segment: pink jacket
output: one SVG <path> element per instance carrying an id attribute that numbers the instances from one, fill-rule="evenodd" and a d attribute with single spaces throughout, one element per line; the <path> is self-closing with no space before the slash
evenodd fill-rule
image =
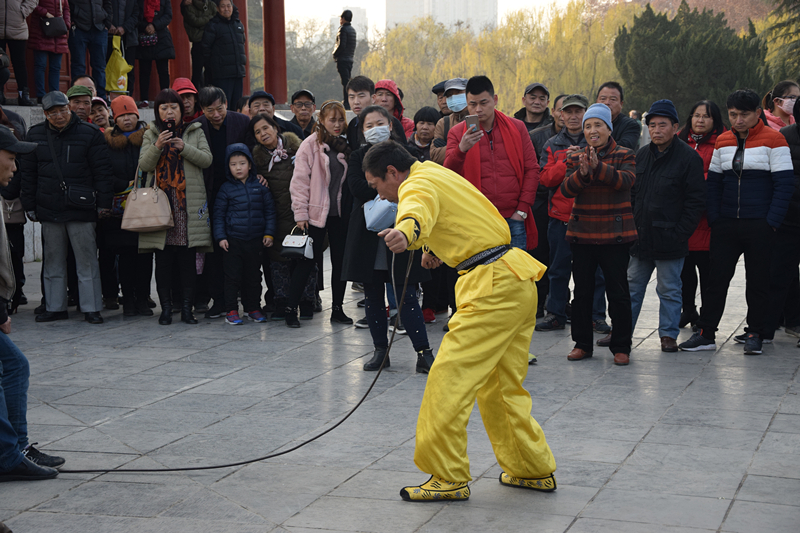
<path id="1" fill-rule="evenodd" d="M 307 221 L 315 227 L 325 228 L 330 207 L 329 183 L 331 178 L 328 152 L 331 148 L 326 144 L 320 144 L 317 140 L 317 132 L 304 139 L 296 153 L 294 171 L 290 187 L 290 191 L 295 221 Z M 346 187 L 347 161 L 344 154 L 339 153 L 337 157 L 344 167 L 341 184 L 337 198 L 337 204 L 341 213 L 342 188 Z"/>

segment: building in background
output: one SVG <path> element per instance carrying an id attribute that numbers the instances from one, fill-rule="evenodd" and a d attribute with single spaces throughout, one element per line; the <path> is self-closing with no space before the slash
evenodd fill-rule
<path id="1" fill-rule="evenodd" d="M 357 7 L 349 7 L 345 6 L 338 12 L 340 13 L 346 10 L 350 10 L 353 14 L 352 25 L 355 29 L 357 33 L 357 38 L 359 41 L 367 38 L 369 27 L 366 8 Z M 340 17 L 330 17 L 330 27 L 332 36 L 336 36 L 339 27 Z"/>
<path id="2" fill-rule="evenodd" d="M 459 27 L 464 28 L 468 27 L 476 34 L 486 28 L 493 28 L 497 25 L 498 15 L 498 9 L 497 0 L 407 0 L 401 3 L 394 0 L 386 0 L 386 27 L 391 28 L 397 25 L 411 22 L 414 18 L 432 17 L 436 23 L 440 23 L 449 28 Z"/>

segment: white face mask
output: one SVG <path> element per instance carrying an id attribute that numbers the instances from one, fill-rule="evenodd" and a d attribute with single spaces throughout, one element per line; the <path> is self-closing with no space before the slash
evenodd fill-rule
<path id="1" fill-rule="evenodd" d="M 373 145 L 387 140 L 390 138 L 391 132 L 389 125 L 383 125 L 379 126 L 376 126 L 364 132 L 364 137 L 366 142 Z"/>
<path id="2" fill-rule="evenodd" d="M 446 100 L 448 108 L 455 113 L 462 111 L 463 109 L 467 107 L 467 100 L 466 96 L 463 92 L 462 94 L 457 94 L 447 97 Z"/>
<path id="3" fill-rule="evenodd" d="M 797 99 L 789 98 L 775 98 L 781 101 L 780 108 L 787 114 L 791 116 L 793 113 L 794 106 Z"/>

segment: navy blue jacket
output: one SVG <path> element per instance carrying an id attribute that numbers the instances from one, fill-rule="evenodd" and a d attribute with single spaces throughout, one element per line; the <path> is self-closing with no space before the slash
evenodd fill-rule
<path id="1" fill-rule="evenodd" d="M 267 235 L 273 237 L 276 233 L 276 213 L 271 193 L 268 188 L 260 184 L 257 178 L 257 172 L 251 153 L 244 144 L 238 143 L 229 146 L 226 151 L 226 169 L 232 153 L 239 152 L 245 154 L 251 164 L 250 177 L 243 183 L 237 180 L 231 175 L 230 170 L 226 170 L 227 180 L 221 187 L 216 198 L 213 220 L 213 235 L 216 242 L 227 239 L 247 240 L 260 239 Z"/>

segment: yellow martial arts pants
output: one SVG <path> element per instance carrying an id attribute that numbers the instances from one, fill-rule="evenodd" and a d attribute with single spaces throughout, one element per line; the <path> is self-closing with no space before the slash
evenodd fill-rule
<path id="1" fill-rule="evenodd" d="M 476 397 L 483 422 L 500 466 L 511 476 L 522 478 L 543 478 L 556 470 L 556 464 L 541 427 L 531 415 L 532 402 L 530 395 L 523 385 L 528 369 L 528 356 L 531 338 L 536 321 L 537 289 L 533 278 L 530 263 L 516 255 L 525 252 L 513 250 L 493 264 L 479 266 L 460 280 L 456 289 L 458 310 L 449 323 L 450 330 L 444 338 L 428 378 L 418 420 L 416 434 L 415 464 L 424 472 L 454 482 L 471 481 L 467 451 L 467 425 Z"/>

